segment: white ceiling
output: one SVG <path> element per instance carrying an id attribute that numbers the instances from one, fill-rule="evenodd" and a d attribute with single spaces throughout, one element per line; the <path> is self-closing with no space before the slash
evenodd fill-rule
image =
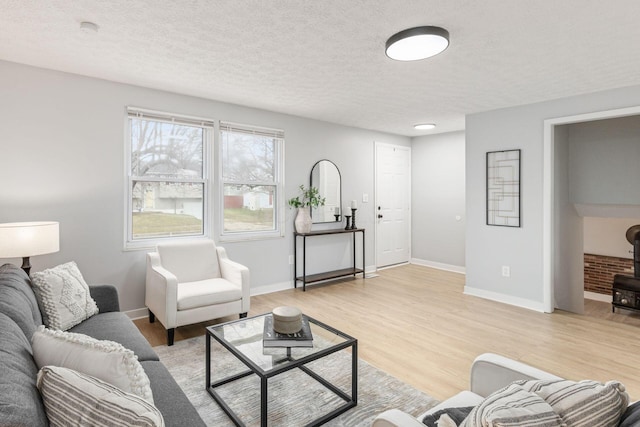
<path id="1" fill-rule="evenodd" d="M 341 124 L 411 136 L 463 129 L 466 114 L 614 88 L 640 84 L 640 0 L 631 0 L 333 0 L 0 0 L 0 59 L 296 115 Z M 451 33 L 450 47 L 437 57 L 415 62 L 395 62 L 384 55 L 385 40 L 397 31 L 420 25 L 442 26 Z M 101 27 L 96 35 L 79 31 L 81 21 L 93 21 Z M 433 131 L 414 131 L 412 124 L 431 121 L 439 126 Z"/>

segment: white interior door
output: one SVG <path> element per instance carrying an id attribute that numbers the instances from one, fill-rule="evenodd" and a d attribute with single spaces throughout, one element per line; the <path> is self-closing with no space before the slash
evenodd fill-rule
<path id="1" fill-rule="evenodd" d="M 410 236 L 411 226 L 410 208 L 411 204 L 411 147 L 375 143 L 376 181 L 376 266 L 381 267 L 408 262 L 411 255 L 411 240 Z"/>

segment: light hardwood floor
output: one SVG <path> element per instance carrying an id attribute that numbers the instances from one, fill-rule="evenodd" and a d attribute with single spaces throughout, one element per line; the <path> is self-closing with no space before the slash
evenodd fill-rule
<path id="1" fill-rule="evenodd" d="M 351 279 L 308 287 L 306 292 L 296 289 L 252 297 L 250 316 L 263 313 L 281 305 L 295 305 L 304 312 L 357 338 L 360 358 L 438 399 L 444 399 L 468 387 L 468 372 L 473 359 L 483 352 L 495 352 L 527 363 L 569 379 L 618 380 L 625 384 L 633 400 L 640 400 L 640 316 L 627 312 L 611 313 L 610 304 L 592 301 L 586 303 L 586 316 L 556 310 L 554 314 L 545 314 L 463 294 L 464 275 L 413 265 L 407 265 L 380 271 L 378 277 L 366 279 Z M 158 321 L 151 325 L 147 319 L 137 319 L 135 323 L 153 346 L 166 344 L 166 333 Z M 237 318 L 230 317 L 206 323 L 181 327 L 176 330 L 176 341 L 204 334 L 204 326 Z"/>

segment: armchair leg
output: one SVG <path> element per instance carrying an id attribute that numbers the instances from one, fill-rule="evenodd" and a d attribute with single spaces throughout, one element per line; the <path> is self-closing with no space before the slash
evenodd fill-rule
<path id="1" fill-rule="evenodd" d="M 150 309 L 149 311 L 149 321 L 150 323 L 154 323 L 155 321 L 155 316 L 151 311 Z"/>
<path id="2" fill-rule="evenodd" d="M 167 330 L 167 344 L 168 346 L 172 346 L 174 343 L 174 336 L 175 328 L 172 328 Z"/>
<path id="3" fill-rule="evenodd" d="M 246 318 L 248 313 L 246 312 L 242 313 L 240 313 L 239 316 L 240 319 L 245 318 Z"/>

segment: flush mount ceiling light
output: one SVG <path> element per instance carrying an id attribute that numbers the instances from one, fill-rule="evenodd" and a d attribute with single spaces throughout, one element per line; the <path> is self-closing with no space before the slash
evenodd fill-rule
<path id="1" fill-rule="evenodd" d="M 422 124 L 418 124 L 414 125 L 414 129 L 419 130 L 427 130 L 432 129 L 436 127 L 436 125 L 431 123 L 426 123 Z"/>
<path id="2" fill-rule="evenodd" d="M 98 32 L 99 26 L 96 24 L 92 22 L 86 21 L 80 23 L 80 28 L 82 32 L 87 33 L 94 33 Z"/>
<path id="3" fill-rule="evenodd" d="M 421 26 L 408 29 L 398 32 L 389 38 L 386 43 L 386 54 L 389 58 L 401 61 L 413 61 L 428 58 L 437 55 L 446 49 L 449 44 L 449 32 L 441 27 L 429 26 Z"/>

